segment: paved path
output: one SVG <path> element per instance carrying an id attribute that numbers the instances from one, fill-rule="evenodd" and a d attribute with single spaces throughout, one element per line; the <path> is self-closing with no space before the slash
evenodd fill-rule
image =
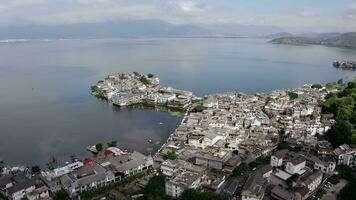
<path id="1" fill-rule="evenodd" d="M 337 200 L 337 195 L 344 186 L 346 185 L 347 181 L 343 179 L 341 179 L 339 183 L 333 186 L 333 187 L 328 190 L 327 194 L 325 194 L 322 198 L 322 200 Z"/>

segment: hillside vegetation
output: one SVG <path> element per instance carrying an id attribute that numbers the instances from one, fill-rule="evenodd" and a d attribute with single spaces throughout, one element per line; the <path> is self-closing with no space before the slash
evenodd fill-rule
<path id="1" fill-rule="evenodd" d="M 351 33 L 346 33 L 339 35 L 332 35 L 332 34 L 328 37 L 320 35 L 321 36 L 315 37 L 309 37 L 293 36 L 289 36 L 272 39 L 270 42 L 272 43 L 279 44 L 301 45 L 321 45 L 337 47 L 344 48 L 356 48 L 356 32 L 349 32 Z"/>
<path id="2" fill-rule="evenodd" d="M 356 99 L 356 80 L 348 83 L 346 87 L 336 94 L 332 93 L 327 96 L 326 99 L 322 104 L 322 109 L 323 113 L 333 114 L 335 118 L 336 122 L 327 133 L 329 140 L 335 148 L 344 143 L 349 144 L 356 144 L 356 103 L 355 105 Z"/>

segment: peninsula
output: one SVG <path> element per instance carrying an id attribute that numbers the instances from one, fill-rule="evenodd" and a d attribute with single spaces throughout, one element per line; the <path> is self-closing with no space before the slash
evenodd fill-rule
<path id="1" fill-rule="evenodd" d="M 335 61 L 334 63 L 333 61 L 333 65 L 336 69 L 337 68 L 348 70 L 356 70 L 356 62 L 352 61 Z"/>
<path id="2" fill-rule="evenodd" d="M 349 48 L 353 49 L 356 48 L 356 33 L 354 32 L 349 32 L 351 33 L 346 33 L 338 35 L 331 34 L 330 36 L 324 34 L 317 36 L 313 37 L 288 35 L 277 38 L 271 40 L 270 43 L 277 44 L 298 45 L 321 45 L 333 47 L 345 48 Z"/>
<path id="3" fill-rule="evenodd" d="M 91 87 L 92 94 L 100 98 L 103 98 L 107 100 L 111 103 L 118 106 L 127 106 L 140 104 L 154 106 L 165 106 L 172 109 L 177 109 L 184 110 L 191 104 L 192 100 L 196 99 L 192 92 L 171 88 L 173 87 L 161 87 L 159 84 L 159 78 L 154 76 L 153 74 L 144 75 L 137 72 L 130 74 L 126 74 L 122 73 L 110 75 L 103 80 L 98 81 L 97 84 Z"/>

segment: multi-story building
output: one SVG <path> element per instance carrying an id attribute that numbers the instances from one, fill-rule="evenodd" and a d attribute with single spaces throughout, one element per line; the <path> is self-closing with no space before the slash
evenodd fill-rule
<path id="1" fill-rule="evenodd" d="M 106 185 L 111 182 L 115 182 L 115 177 L 113 173 L 111 171 L 107 171 L 105 168 L 100 165 L 96 163 L 86 165 L 80 168 L 73 171 L 72 173 L 64 175 L 61 177 L 61 181 L 62 185 L 67 192 L 72 197 L 76 196 L 78 193 L 89 190 L 90 189 L 102 187 Z"/>
<path id="2" fill-rule="evenodd" d="M 179 197 L 184 190 L 190 188 L 196 189 L 197 188 L 201 185 L 202 177 L 200 173 L 188 171 L 182 171 L 180 172 L 179 172 L 173 177 L 167 180 L 166 179 L 165 188 L 166 194 L 172 197 Z"/>
<path id="3" fill-rule="evenodd" d="M 343 164 L 351 167 L 355 167 L 356 165 L 356 149 L 351 148 L 349 145 L 345 144 L 343 144 L 334 150 L 334 154 L 336 157 L 338 161 L 338 164 Z"/>
<path id="4" fill-rule="evenodd" d="M 254 172 L 255 173 L 250 174 L 243 188 L 241 195 L 242 200 L 262 200 L 264 196 L 265 192 L 266 180 L 264 179 L 262 174 L 258 171 Z"/>
<path id="5" fill-rule="evenodd" d="M 291 174 L 299 174 L 304 173 L 301 171 L 305 168 L 306 164 L 306 160 L 300 156 L 296 158 L 291 160 L 286 163 L 286 171 Z"/>

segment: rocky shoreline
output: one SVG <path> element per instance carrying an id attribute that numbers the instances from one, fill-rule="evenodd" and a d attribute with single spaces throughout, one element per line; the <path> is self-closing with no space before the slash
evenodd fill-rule
<path id="1" fill-rule="evenodd" d="M 354 61 L 334 61 L 333 64 L 334 67 L 337 68 L 348 70 L 356 70 L 356 62 Z"/>

